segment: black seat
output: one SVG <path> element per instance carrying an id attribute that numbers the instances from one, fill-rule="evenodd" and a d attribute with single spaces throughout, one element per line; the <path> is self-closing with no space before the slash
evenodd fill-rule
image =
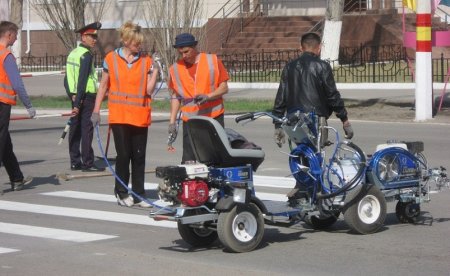
<path id="1" fill-rule="evenodd" d="M 193 116 L 187 123 L 189 138 L 193 147 L 194 152 L 198 161 L 209 166 L 232 167 L 243 166 L 250 164 L 255 172 L 258 167 L 264 159 L 265 155 L 264 151 L 257 149 L 236 149 L 232 148 L 229 141 L 226 133 L 223 127 L 215 120 L 211 118 L 203 116 Z"/>

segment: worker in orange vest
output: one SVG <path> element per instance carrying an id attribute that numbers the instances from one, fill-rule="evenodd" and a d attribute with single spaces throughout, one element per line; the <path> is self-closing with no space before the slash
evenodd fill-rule
<path id="1" fill-rule="evenodd" d="M 17 25 L 8 21 L 1 21 L 0 24 L 0 161 L 4 166 L 7 172 L 11 182 L 11 190 L 16 191 L 20 190 L 32 181 L 32 177 L 24 177 L 16 157 L 13 151 L 13 147 L 9 130 L 9 124 L 11 112 L 11 107 L 16 104 L 17 94 L 29 113 L 30 118 L 35 117 L 36 112 L 31 103 L 23 83 L 14 57 L 8 48 L 15 43 L 19 29 Z"/>
<path id="2" fill-rule="evenodd" d="M 115 49 L 106 55 L 103 65 L 103 72 L 91 120 L 96 127 L 100 122 L 99 112 L 104 95 L 109 89 L 108 98 L 109 121 L 113 134 L 117 154 L 115 170 L 117 175 L 125 184 L 129 184 L 130 174 L 129 166 L 131 162 L 131 180 L 133 193 L 141 197 L 145 196 L 144 184 L 146 151 L 148 128 L 151 123 L 151 97 L 157 81 L 158 70 L 157 63 L 153 63 L 152 58 L 141 52 L 144 37 L 140 26 L 128 21 L 119 29 L 120 36 L 123 47 Z M 127 188 L 121 184 L 119 179 L 115 179 L 115 194 L 119 205 L 128 206 L 151 207 L 151 205 L 135 196 L 129 195 Z"/>
<path id="3" fill-rule="evenodd" d="M 177 49 L 181 58 L 169 68 L 170 76 L 168 86 L 172 93 L 170 119 L 168 131 L 169 132 L 168 151 L 174 151 L 173 143 L 177 135 L 176 118 L 179 110 L 181 109 L 182 113 L 181 119 L 185 122 L 190 118 L 197 115 L 207 116 L 215 119 L 224 127 L 224 112 L 223 95 L 228 92 L 228 85 L 229 75 L 222 62 L 215 54 L 208 54 L 199 52 L 196 47 L 198 42 L 192 34 L 186 33 L 177 35 L 173 47 Z M 183 123 L 183 147 L 182 164 L 196 159 L 190 142 L 188 137 L 186 124 Z"/>

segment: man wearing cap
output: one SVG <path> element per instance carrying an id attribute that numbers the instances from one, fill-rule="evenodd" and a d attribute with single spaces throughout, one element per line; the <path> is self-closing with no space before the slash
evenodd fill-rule
<path id="1" fill-rule="evenodd" d="M 94 154 L 92 146 L 93 134 L 93 126 L 90 120 L 95 103 L 97 91 L 97 75 L 94 67 L 92 50 L 97 41 L 97 32 L 101 27 L 101 22 L 95 22 L 74 31 L 81 34 L 81 42 L 78 47 L 71 51 L 67 59 L 66 74 L 64 81 L 64 85 L 67 93 L 72 102 L 72 116 L 70 120 L 69 141 L 69 150 L 71 166 L 71 170 L 95 171 L 104 170 L 104 168 L 99 168 L 94 165 Z"/>
<path id="2" fill-rule="evenodd" d="M 172 93 L 171 107 L 169 127 L 169 132 L 168 151 L 174 151 L 172 144 L 177 136 L 176 118 L 178 112 L 181 108 L 182 114 L 181 118 L 185 123 L 190 117 L 198 115 L 207 116 L 215 119 L 224 127 L 224 112 L 223 95 L 228 92 L 228 85 L 229 75 L 222 62 L 215 54 L 208 54 L 199 52 L 196 47 L 198 42 L 192 34 L 188 33 L 184 33 L 177 35 L 173 47 L 177 49 L 181 58 L 169 68 L 170 76 L 168 86 Z M 196 159 L 190 142 L 188 137 L 186 124 L 183 123 L 183 149 L 182 164 Z"/>

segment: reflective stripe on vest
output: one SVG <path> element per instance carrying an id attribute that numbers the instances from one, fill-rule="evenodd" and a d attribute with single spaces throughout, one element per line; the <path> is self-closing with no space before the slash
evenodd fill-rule
<path id="1" fill-rule="evenodd" d="M 147 127 L 151 122 L 151 106 L 150 108 L 151 99 L 147 92 L 148 73 L 150 69 L 151 60 L 148 56 L 141 57 L 133 63 L 130 68 L 128 63 L 120 57 L 116 51 L 112 51 L 106 56 L 105 60 L 109 69 L 110 83 L 108 102 L 109 112 L 109 120 L 111 124 L 128 124 L 140 127 Z"/>
<path id="2" fill-rule="evenodd" d="M 80 46 L 72 51 L 69 55 L 67 59 L 66 66 L 66 70 L 67 80 L 69 88 L 70 93 L 75 94 L 77 93 L 78 80 L 81 61 L 81 57 L 90 50 L 84 47 Z M 86 93 L 97 93 L 97 74 L 95 70 L 94 63 L 92 62 L 85 90 Z"/>
<path id="3" fill-rule="evenodd" d="M 3 46 L 1 46 L 0 51 L 0 102 L 11 105 L 16 105 L 16 97 L 17 99 L 16 93 L 13 89 L 12 85 L 7 75 L 7 73 L 4 68 L 4 61 L 9 54 L 11 53 L 8 49 Z"/>
<path id="4" fill-rule="evenodd" d="M 202 115 L 212 117 L 216 117 L 224 113 L 224 107 L 222 98 L 210 101 L 200 106 L 193 102 L 192 99 L 197 95 L 204 94 L 208 94 L 215 90 L 218 86 L 218 71 L 217 56 L 210 54 L 200 53 L 200 55 L 196 71 L 196 77 L 193 82 L 185 65 L 184 61 L 180 61 L 172 65 L 171 75 L 176 86 L 175 89 L 179 96 L 184 100 L 184 104 L 182 107 L 182 118 L 185 122 L 191 117 L 197 115 Z M 185 89 L 193 85 L 194 91 L 185 91 Z M 182 83 L 183 75 L 185 79 L 184 81 L 188 83 Z M 202 70 L 207 69 L 207 73 Z M 208 83 L 199 83 L 203 81 Z M 205 79 L 208 75 L 210 78 Z"/>

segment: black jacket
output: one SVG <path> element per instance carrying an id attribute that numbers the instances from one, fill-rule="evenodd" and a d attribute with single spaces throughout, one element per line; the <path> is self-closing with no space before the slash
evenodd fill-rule
<path id="1" fill-rule="evenodd" d="M 272 113 L 278 117 L 282 117 L 286 114 L 300 108 L 304 112 L 309 112 L 314 111 L 319 116 L 329 118 L 334 110 L 336 116 L 343 122 L 347 120 L 347 112 L 345 108 L 344 103 L 336 86 L 330 65 L 312 53 L 308 52 L 304 52 L 300 57 L 288 63 L 283 70 Z"/>

